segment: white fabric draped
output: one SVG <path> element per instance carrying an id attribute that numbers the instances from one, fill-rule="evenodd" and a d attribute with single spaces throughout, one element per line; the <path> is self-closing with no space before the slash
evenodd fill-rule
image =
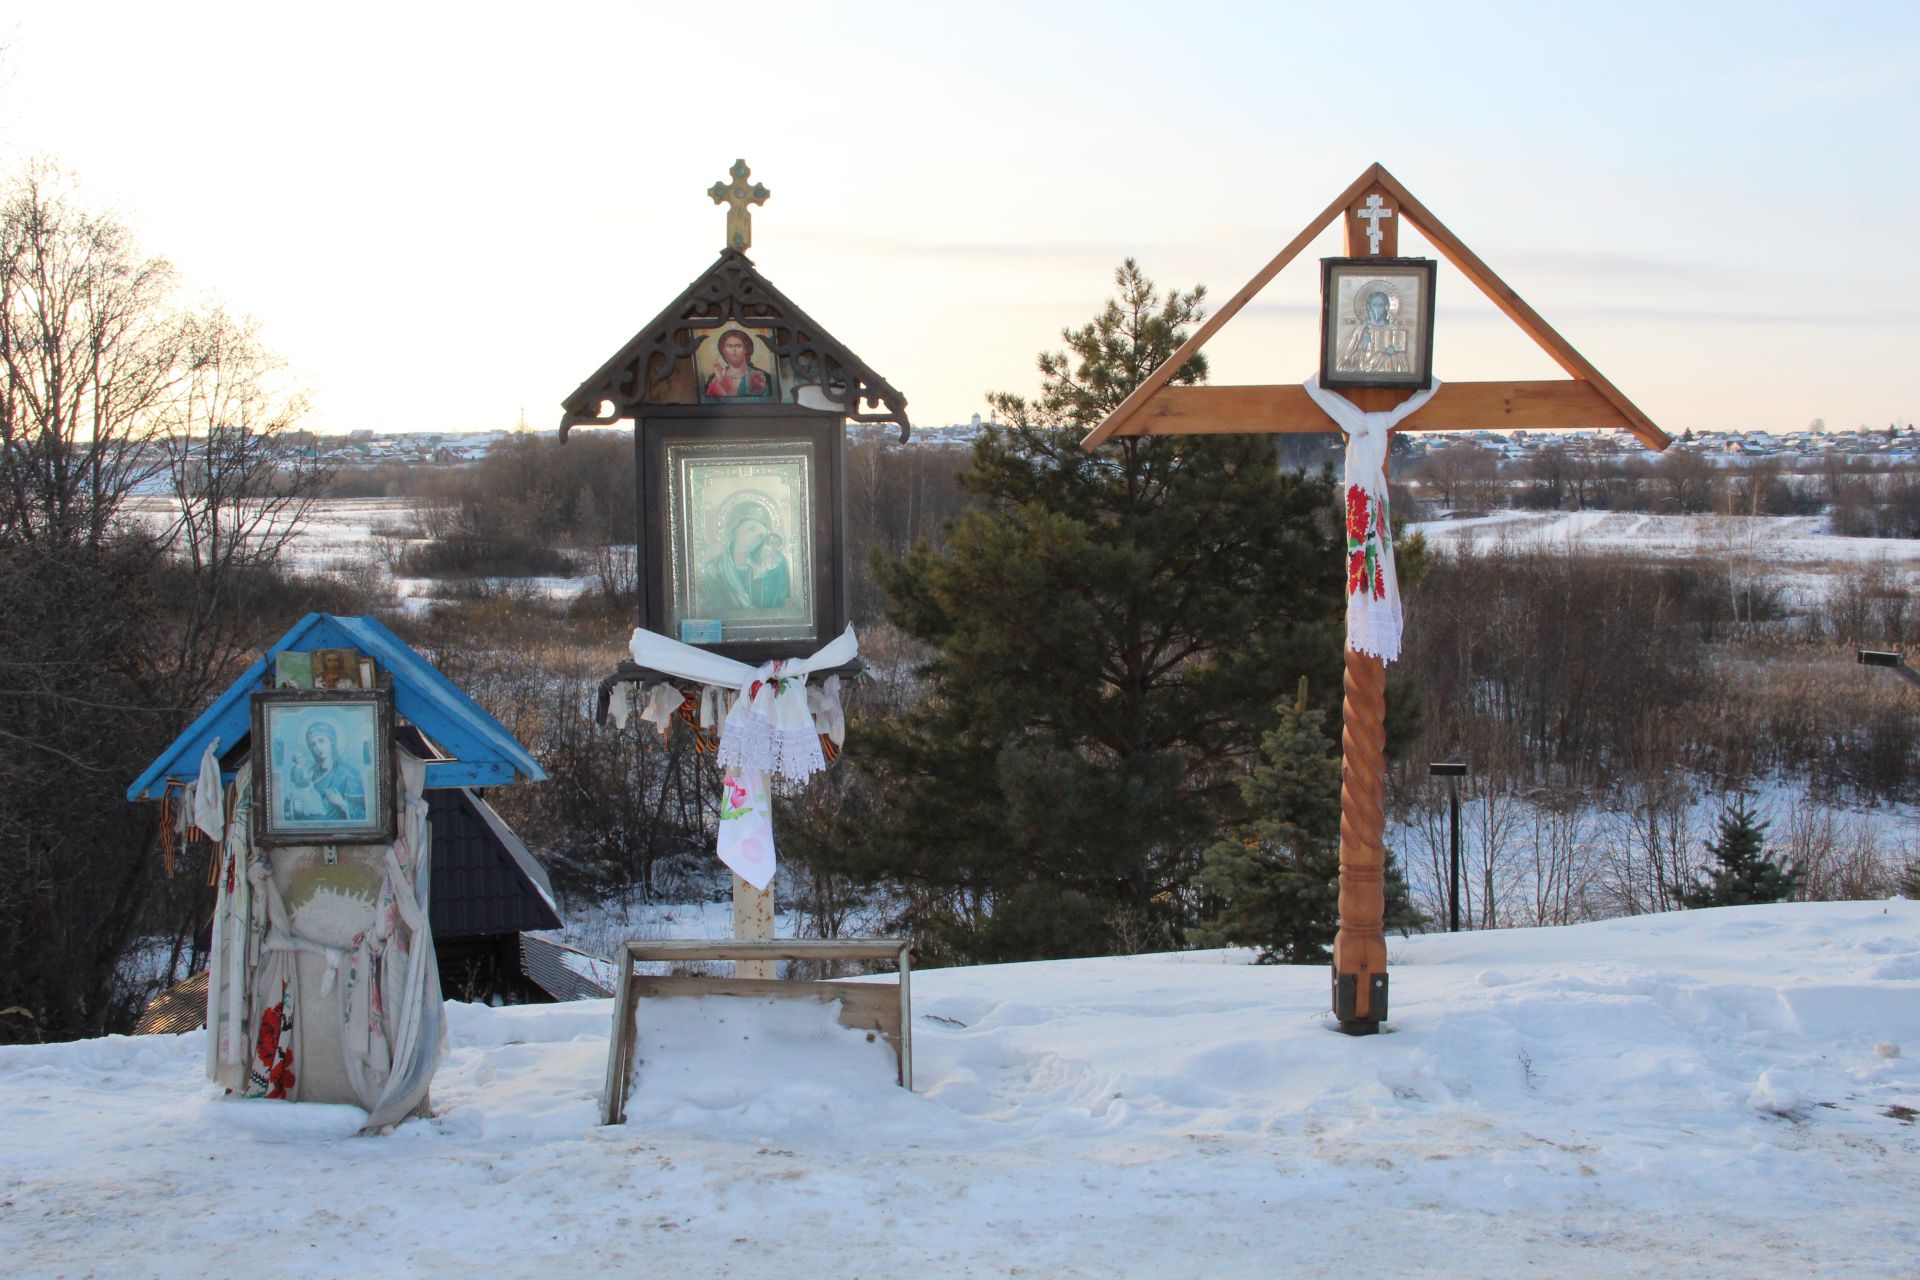
<path id="1" fill-rule="evenodd" d="M 217 854 L 222 864 L 216 880 L 216 901 L 210 937 L 206 1052 L 208 1076 L 232 1092 L 243 1088 L 247 1059 L 253 1042 L 248 1011 L 248 973 L 251 962 L 251 881 L 249 876 L 251 791 L 249 771 L 243 766 L 236 781 L 227 830 Z"/>
<path id="2" fill-rule="evenodd" d="M 328 994 L 344 974 L 339 1027 L 348 1082 L 369 1117 L 362 1132 L 380 1131 L 419 1109 L 448 1046 L 443 1001 L 429 920 L 431 831 L 424 791 L 426 763 L 396 747 L 397 839 L 383 852 L 385 872 L 370 925 L 345 948 L 329 946 L 300 934 L 275 881 L 271 853 L 251 847 L 251 771 L 241 768 L 227 818 L 213 924 L 208 1005 L 208 1073 L 218 1082 L 245 1095 L 300 1099 L 305 1046 L 317 1034 L 336 1034 L 334 1027 L 304 1026 L 297 955 L 315 955 L 326 965 L 316 997 Z"/>
<path id="3" fill-rule="evenodd" d="M 717 761 L 723 772 L 717 852 L 724 864 L 758 890 L 765 890 L 777 870 L 768 779 L 771 774 L 801 781 L 827 766 L 817 737 L 825 731 L 837 746 L 845 736 L 837 676 L 809 688 L 810 674 L 843 666 L 858 656 L 858 640 L 851 625 L 841 635 L 808 657 L 750 666 L 643 629 L 635 629 L 629 649 L 640 666 L 701 685 L 701 727 L 722 726 Z M 680 704 L 678 695 L 656 685 L 639 714 L 665 732 Z M 634 706 L 631 696 L 616 688 L 613 705 Z"/>
<path id="4" fill-rule="evenodd" d="M 1395 570 L 1385 468 L 1392 428 L 1427 403 L 1441 385 L 1438 379 L 1390 411 L 1366 413 L 1336 391 L 1320 387 L 1315 375 L 1302 384 L 1307 393 L 1346 434 L 1343 482 L 1347 554 L 1347 644 L 1352 650 L 1392 662 L 1400 656 L 1403 621 L 1403 609 Z"/>
<path id="5" fill-rule="evenodd" d="M 429 920 L 431 832 L 424 795 L 425 761 L 395 748 L 400 813 L 396 838 L 385 854 L 386 874 L 372 926 L 358 941 L 348 973 L 360 985 L 342 1000 L 348 1076 L 370 1116 L 362 1132 L 376 1132 L 403 1119 L 424 1101 L 433 1076 L 447 1052 L 444 1007 Z"/>

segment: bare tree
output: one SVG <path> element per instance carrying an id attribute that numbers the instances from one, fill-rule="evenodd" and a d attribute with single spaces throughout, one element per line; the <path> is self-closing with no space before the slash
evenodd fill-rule
<path id="1" fill-rule="evenodd" d="M 249 641 L 248 591 L 274 570 L 333 472 L 315 453 L 290 446 L 286 438 L 307 407 L 303 396 L 277 383 L 281 364 L 264 350 L 254 324 L 216 309 L 185 319 L 181 380 L 164 419 L 169 431 L 159 445 L 177 514 L 163 541 L 190 573 L 182 596 L 171 694 L 180 706 L 198 705 Z"/>
<path id="2" fill-rule="evenodd" d="M 168 304 L 175 277 L 165 260 L 141 256 L 124 226 L 80 207 L 59 171 L 40 165 L 11 183 L 0 206 L 0 453 L 0 541 L 98 548 L 127 494 L 164 467 L 164 457 L 151 448 L 179 383 L 187 334 Z"/>
<path id="3" fill-rule="evenodd" d="M 250 328 L 215 312 L 191 318 L 175 306 L 173 273 L 164 261 L 144 255 L 118 221 L 83 208 L 58 172 L 39 166 L 0 189 L 0 749 L 0 1007 L 26 1011 L 0 1023 L 0 1038 L 83 1036 L 126 1024 L 146 993 L 126 963 L 158 918 L 158 827 L 154 807 L 126 805 L 122 790 L 273 622 L 248 609 L 245 591 L 265 582 L 311 492 L 309 475 L 274 443 L 299 406 L 268 388 L 266 361 Z M 137 489 L 170 480 L 181 505 L 173 528 L 163 537 L 122 519 Z"/>

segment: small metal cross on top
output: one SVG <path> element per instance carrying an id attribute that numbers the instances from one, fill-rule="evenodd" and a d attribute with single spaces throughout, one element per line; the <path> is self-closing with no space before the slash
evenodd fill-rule
<path id="1" fill-rule="evenodd" d="M 1384 207 L 1383 197 L 1376 193 L 1367 197 L 1363 206 L 1354 216 L 1368 223 L 1367 235 L 1369 255 L 1379 255 L 1383 233 L 1380 224 L 1382 220 L 1393 217 L 1393 211 Z"/>
<path id="2" fill-rule="evenodd" d="M 771 192 L 759 183 L 748 185 L 750 170 L 744 159 L 736 159 L 729 171 L 732 183 L 717 182 L 707 192 L 716 204 L 724 202 L 729 205 L 727 217 L 727 247 L 742 252 L 751 245 L 750 205 L 763 204 Z"/>

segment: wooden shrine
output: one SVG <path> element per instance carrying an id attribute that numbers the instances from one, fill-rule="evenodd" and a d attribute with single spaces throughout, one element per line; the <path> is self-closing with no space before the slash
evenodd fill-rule
<path id="1" fill-rule="evenodd" d="M 563 440 L 575 426 L 609 426 L 631 420 L 635 434 L 641 627 L 730 658 L 754 664 L 810 652 L 843 631 L 848 621 L 842 445 L 847 421 L 896 424 L 904 442 L 910 430 L 905 397 L 763 277 L 744 251 L 751 244 L 749 208 L 771 194 L 736 160 L 730 184 L 715 184 L 709 195 L 728 204 L 727 243 L 716 261 L 566 398 L 559 430 Z"/>
<path id="2" fill-rule="evenodd" d="M 823 683 L 860 668 L 849 622 L 843 455 L 848 422 L 897 424 L 903 443 L 911 430 L 903 395 L 764 277 L 745 253 L 752 243 L 751 210 L 771 195 L 738 159 L 707 194 L 726 209 L 726 243 L 716 260 L 563 401 L 561 440 L 575 427 L 632 423 L 635 436 L 639 609 L 636 660 L 649 640 L 654 658 L 624 662 L 601 686 L 598 715 L 605 720 L 613 696 L 654 698 L 667 686 L 698 749 L 726 753 L 712 704 L 763 686 L 741 670 L 779 662 L 783 671 Z M 755 842 L 747 879 L 733 866 L 735 938 L 761 941 L 773 938 L 772 832 L 745 837 L 744 813 L 770 810 L 764 790 L 724 777 L 718 850 L 723 861 Z M 741 979 L 772 978 L 774 961 L 754 952 L 735 962 Z M 847 657 L 803 665 L 842 648 Z M 837 707 L 837 681 L 826 691 Z M 770 681 L 783 690 L 793 676 Z"/>
<path id="3" fill-rule="evenodd" d="M 1567 380 L 1445 383 L 1419 408 L 1397 423 L 1394 430 L 1624 429 L 1649 448 L 1663 451 L 1671 440 L 1382 166 L 1375 163 L 1339 195 L 1082 441 L 1089 450 L 1116 435 L 1327 432 L 1330 419 L 1302 386 L 1170 386 L 1169 381 L 1206 343 L 1337 219 L 1343 223 L 1348 258 L 1398 259 L 1400 226 L 1410 224 L 1565 371 Z M 1349 647 L 1345 656 L 1340 847 L 1339 926 L 1333 957 L 1333 1008 L 1341 1030 L 1355 1035 L 1376 1032 L 1388 1014 L 1388 983 L 1384 917 L 1385 663 Z M 1342 392 L 1358 410 L 1385 412 L 1412 397 L 1414 390 L 1376 386 Z"/>

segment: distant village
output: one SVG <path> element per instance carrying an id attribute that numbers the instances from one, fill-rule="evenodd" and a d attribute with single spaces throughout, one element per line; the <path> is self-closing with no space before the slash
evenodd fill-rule
<path id="1" fill-rule="evenodd" d="M 1676 439 L 1675 448 L 1722 460 L 1771 458 L 1814 461 L 1831 455 L 1920 460 L 1920 431 L 1912 422 L 1884 427 L 1831 430 L 1819 425 L 1790 433 L 1685 430 Z M 455 467 L 476 462 L 504 441 L 535 433 L 523 424 L 516 429 L 475 432 L 376 433 L 365 429 L 340 436 L 294 431 L 282 438 L 285 446 L 344 467 L 398 463 Z M 1506 461 L 1522 461 L 1551 445 L 1576 446 L 1587 455 L 1638 454 L 1639 447 L 1621 432 L 1515 432 L 1473 431 L 1431 436 L 1416 432 L 1405 433 L 1398 452 L 1412 458 L 1465 442 L 1489 451 Z M 915 428 L 909 442 L 926 447 L 969 447 L 990 424 L 977 414 L 967 422 Z M 882 441 L 897 440 L 897 429 L 889 425 L 851 424 L 849 439 Z"/>

